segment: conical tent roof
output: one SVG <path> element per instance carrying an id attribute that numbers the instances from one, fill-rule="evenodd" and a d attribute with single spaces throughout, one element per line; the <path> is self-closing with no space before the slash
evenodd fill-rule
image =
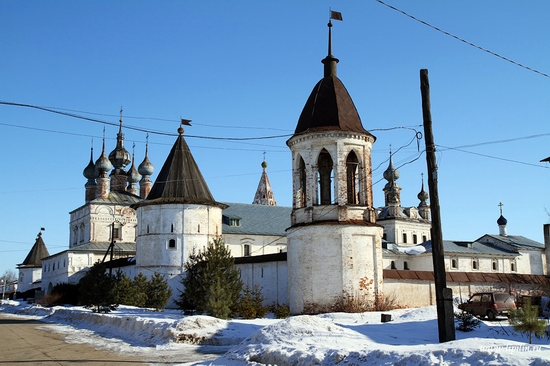
<path id="1" fill-rule="evenodd" d="M 138 203 L 137 206 L 161 203 L 185 203 L 215 205 L 222 205 L 215 201 L 197 165 L 183 136 L 183 128 L 178 129 L 179 135 L 168 156 L 146 200 Z"/>
<path id="2" fill-rule="evenodd" d="M 20 267 L 42 267 L 42 258 L 48 257 L 49 253 L 42 238 L 41 232 L 39 233 L 33 246 L 25 259 L 22 263 L 17 266 Z"/>

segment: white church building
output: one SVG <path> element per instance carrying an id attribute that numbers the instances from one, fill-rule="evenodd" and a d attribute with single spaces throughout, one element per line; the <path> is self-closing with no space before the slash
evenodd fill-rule
<path id="1" fill-rule="evenodd" d="M 307 99 L 293 135 L 287 142 L 292 156 L 292 207 L 278 207 L 267 175 L 265 162 L 253 204 L 216 202 L 185 140 L 183 125 L 179 128 L 176 140 L 153 184 L 154 168 L 146 153 L 143 161 L 136 169 L 133 156 L 125 149 L 121 118 L 116 148 L 107 157 L 104 142 L 101 156 L 94 162 L 93 153 L 83 173 L 86 179 L 84 204 L 70 213 L 70 242 L 67 250 L 41 258 L 40 281 L 28 274 L 28 267 L 20 266 L 20 280 L 28 277 L 46 293 L 60 283 L 76 283 L 97 260 L 116 263 L 115 270 L 120 270 L 132 277 L 139 273 L 149 276 L 156 272 L 165 275 L 173 289 L 172 307 L 181 289 L 180 277 L 189 254 L 205 248 L 215 237 L 222 236 L 234 257 L 244 283 L 249 287 L 260 286 L 268 304 L 287 304 L 293 314 L 341 311 L 346 301 L 357 299 L 374 304 L 389 296 L 394 297 L 400 306 L 423 306 L 435 303 L 430 234 L 431 223 L 428 196 L 422 183 L 417 206 L 402 208 L 398 169 L 393 166 L 392 155 L 385 174 L 384 205 L 377 208 L 373 201 L 371 151 L 376 138 L 364 127 L 350 95 L 337 75 L 337 60 L 331 53 L 331 26 L 329 22 L 329 45 L 327 57 L 323 59 L 324 74 Z M 455 296 L 465 296 L 480 289 L 490 289 L 516 294 L 548 288 L 548 262 L 550 258 L 550 225 L 544 225 L 545 244 L 506 233 L 506 220 L 500 213 L 498 235 L 485 235 L 471 242 L 444 241 L 448 288 L 452 288 Z"/>

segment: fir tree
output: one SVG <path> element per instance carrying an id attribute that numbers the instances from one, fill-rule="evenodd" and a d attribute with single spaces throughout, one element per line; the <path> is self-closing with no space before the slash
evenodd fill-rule
<path id="1" fill-rule="evenodd" d="M 106 265 L 97 261 L 89 270 L 79 282 L 80 301 L 83 306 L 93 309 L 94 312 L 109 311 L 116 308 L 113 287 L 113 280 L 106 272 Z"/>
<path id="2" fill-rule="evenodd" d="M 116 303 L 121 304 L 132 306 L 135 306 L 136 302 L 136 291 L 133 280 L 124 274 L 117 274 L 115 288 L 115 297 Z"/>
<path id="3" fill-rule="evenodd" d="M 205 312 L 210 315 L 221 318 L 227 318 L 230 313 L 235 311 L 243 286 L 240 276 L 240 272 L 234 267 L 234 260 L 222 239 L 218 237 L 211 242 L 204 253 L 192 253 L 183 267 L 186 272 L 181 282 L 184 288 L 177 305 L 185 311 L 194 310 L 200 313 Z"/>
<path id="4" fill-rule="evenodd" d="M 546 329 L 546 321 L 538 318 L 538 306 L 532 305 L 529 297 L 525 301 L 523 306 L 511 312 L 509 320 L 515 331 L 518 331 L 522 333 L 529 333 L 529 343 L 532 344 L 532 337 L 533 333 L 538 336 L 544 336 Z"/>
<path id="5" fill-rule="evenodd" d="M 160 311 L 165 308 L 172 294 L 172 291 L 168 284 L 167 280 L 165 280 L 164 276 L 157 272 L 155 272 L 153 276 L 149 281 L 147 288 L 147 301 L 146 306 L 153 308 L 157 311 Z"/>
<path id="6" fill-rule="evenodd" d="M 146 276 L 141 273 L 134 277 L 133 281 L 135 292 L 135 299 L 134 306 L 141 307 L 145 307 L 147 303 L 148 299 L 148 280 Z"/>

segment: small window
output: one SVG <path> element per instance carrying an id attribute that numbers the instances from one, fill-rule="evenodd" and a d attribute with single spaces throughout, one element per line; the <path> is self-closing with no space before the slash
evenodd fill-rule
<path id="1" fill-rule="evenodd" d="M 423 242 L 426 242 L 428 240 L 426 235 L 423 235 L 422 238 Z"/>
<path id="2" fill-rule="evenodd" d="M 230 221 L 230 226 L 235 227 L 240 227 L 240 219 L 236 218 L 231 218 Z"/>
<path id="3" fill-rule="evenodd" d="M 391 269 L 396 269 L 395 261 L 391 261 Z"/>
<path id="4" fill-rule="evenodd" d="M 249 244 L 246 244 L 243 246 L 244 256 L 250 256 L 250 246 Z"/>
<path id="5" fill-rule="evenodd" d="M 407 234 L 405 233 L 403 233 L 403 243 L 407 243 Z"/>
<path id="6" fill-rule="evenodd" d="M 458 260 L 456 258 L 452 258 L 451 261 L 451 268 L 454 269 L 458 269 Z"/>
<path id="7" fill-rule="evenodd" d="M 174 239 L 170 239 L 168 243 L 168 248 L 171 249 L 175 249 L 176 247 L 176 240 Z"/>
<path id="8" fill-rule="evenodd" d="M 150 232 L 150 227 L 151 226 L 147 225 L 146 232 L 148 235 Z"/>
<path id="9" fill-rule="evenodd" d="M 174 226 L 175 225 L 171 224 L 171 233 L 175 232 L 174 231 Z"/>
<path id="10" fill-rule="evenodd" d="M 404 263 L 404 270 L 409 270 L 408 263 L 406 260 Z"/>
<path id="11" fill-rule="evenodd" d="M 512 272 L 516 272 L 516 264 L 513 260 L 510 264 L 511 273 Z"/>
<path id="12" fill-rule="evenodd" d="M 497 271 L 498 269 L 498 263 L 496 259 L 493 259 L 492 262 L 492 269 L 493 271 Z"/>
<path id="13" fill-rule="evenodd" d="M 115 239 L 121 239 L 120 232 L 120 228 L 115 227 L 115 228 L 111 229 L 113 230 L 113 239 L 112 237 L 113 241 Z"/>
<path id="14" fill-rule="evenodd" d="M 479 261 L 476 259 L 475 258 L 472 262 L 472 269 L 474 270 L 478 270 L 479 268 Z"/>
<path id="15" fill-rule="evenodd" d="M 413 243 L 416 244 L 418 243 L 418 239 L 416 234 L 413 234 Z"/>
<path id="16" fill-rule="evenodd" d="M 197 229 L 197 233 L 200 233 L 200 224 L 198 224 Z"/>

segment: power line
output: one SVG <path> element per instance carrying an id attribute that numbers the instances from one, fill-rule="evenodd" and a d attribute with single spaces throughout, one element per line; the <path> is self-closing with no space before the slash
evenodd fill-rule
<path id="1" fill-rule="evenodd" d="M 453 34 L 437 27 L 408 13 L 395 7 L 380 0 L 374 0 L 381 4 L 386 6 L 406 16 L 427 26 L 435 30 L 453 38 L 475 48 L 490 54 L 503 60 L 525 69 L 533 72 L 548 78 L 550 78 L 550 75 L 547 74 L 532 68 L 510 59 L 497 53 L 490 50 L 477 45 Z"/>

